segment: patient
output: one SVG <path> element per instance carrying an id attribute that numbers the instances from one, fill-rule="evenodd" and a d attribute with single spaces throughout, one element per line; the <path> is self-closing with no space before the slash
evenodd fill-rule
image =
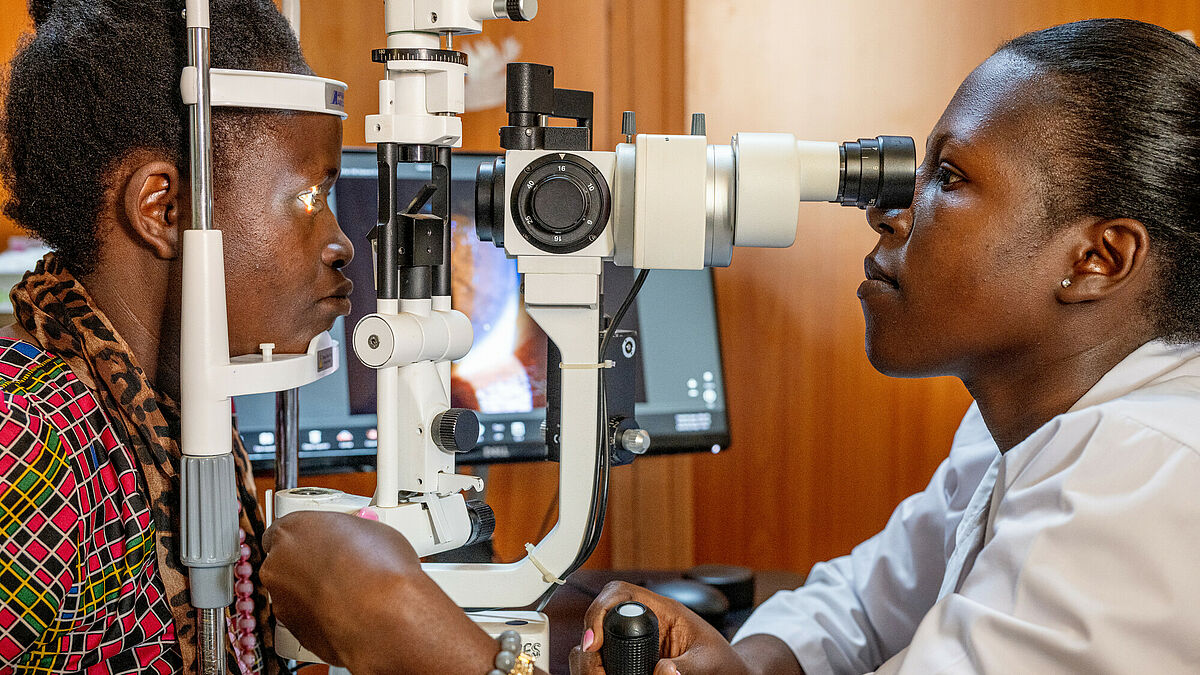
<path id="1" fill-rule="evenodd" d="M 805 587 L 777 595 L 757 610 L 731 645 L 701 619 L 676 603 L 629 585 L 609 585 L 589 611 L 572 665 L 576 673 L 598 673 L 604 610 L 623 600 L 639 599 L 659 614 L 663 658 L 655 674 L 918 673 L 1194 672 L 1200 660 L 1200 498 L 1200 143 L 1200 48 L 1165 29 L 1128 20 L 1093 20 L 1027 33 L 1002 47 L 965 80 L 930 134 L 911 209 L 867 212 L 868 224 L 880 235 L 858 292 L 866 320 L 866 354 L 879 371 L 898 377 L 958 376 L 976 399 L 928 489 L 902 502 L 884 529 L 845 557 L 815 566 Z M 314 650 L 357 673 L 487 672 L 496 651 L 421 571 L 407 542 L 383 526 L 331 514 L 294 514 L 269 530 L 263 576 L 283 620 Z M 447 650 L 468 667 L 448 671 L 438 661 Z M 307 555 L 317 544 L 340 552 L 331 558 Z"/>
<path id="2" fill-rule="evenodd" d="M 180 232 L 190 224 L 187 113 L 179 95 L 186 36 L 180 1 L 35 0 L 29 4 L 37 33 L 24 38 L 11 65 L 4 100 L 1 156 L 10 218 L 55 249 L 11 291 L 17 321 L 0 340 L 0 529 L 5 535 L 0 568 L 0 672 L 197 673 L 195 617 L 178 551 Z M 341 271 L 354 251 L 323 202 L 340 163 L 341 121 L 333 116 L 219 109 L 213 113 L 215 199 L 214 222 L 224 235 L 231 354 L 254 353 L 260 343 L 274 342 L 279 353 L 304 351 L 310 339 L 349 311 L 349 285 Z M 262 526 L 246 458 L 234 433 L 244 545 L 225 648 L 231 673 L 277 672 L 266 597 L 257 580 Z M 270 0 L 212 0 L 212 66 L 311 74 L 291 30 Z"/>

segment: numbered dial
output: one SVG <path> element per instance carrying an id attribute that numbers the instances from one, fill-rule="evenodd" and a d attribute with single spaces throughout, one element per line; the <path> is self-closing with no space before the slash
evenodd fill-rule
<path id="1" fill-rule="evenodd" d="M 609 187 L 602 173 L 591 163 L 579 156 L 567 153 L 551 153 L 527 165 L 521 173 L 512 195 L 512 212 L 516 226 L 525 239 L 541 250 L 554 253 L 571 253 L 585 248 L 599 237 L 607 224 L 611 207 Z"/>

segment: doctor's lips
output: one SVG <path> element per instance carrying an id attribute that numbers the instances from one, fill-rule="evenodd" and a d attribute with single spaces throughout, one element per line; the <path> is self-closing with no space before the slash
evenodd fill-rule
<path id="1" fill-rule="evenodd" d="M 894 288 L 898 288 L 898 284 L 895 278 L 891 275 L 884 271 L 881 265 L 872 258 L 869 257 L 864 260 L 865 275 L 867 280 L 884 282 Z"/>

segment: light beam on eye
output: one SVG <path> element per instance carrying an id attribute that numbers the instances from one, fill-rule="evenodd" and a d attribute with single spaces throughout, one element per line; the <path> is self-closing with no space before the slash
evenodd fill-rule
<path id="1" fill-rule="evenodd" d="M 314 185 L 309 188 L 299 195 L 298 199 L 304 204 L 306 212 L 311 214 L 317 207 L 320 193 L 320 186 Z"/>

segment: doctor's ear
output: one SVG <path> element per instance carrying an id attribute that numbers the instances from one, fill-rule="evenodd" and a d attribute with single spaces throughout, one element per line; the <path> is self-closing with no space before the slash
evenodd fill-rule
<path id="1" fill-rule="evenodd" d="M 126 183 L 124 193 L 124 211 L 131 230 L 131 235 L 141 244 L 153 251 L 156 256 L 164 260 L 177 258 L 180 251 L 180 235 L 179 230 L 181 177 L 178 168 L 172 163 L 161 160 L 152 160 L 134 167 Z"/>
<path id="2" fill-rule="evenodd" d="M 1073 229 L 1069 241 L 1067 273 L 1056 291 L 1057 299 L 1064 304 L 1078 303 L 1101 299 L 1134 281 L 1145 266 L 1150 243 L 1146 228 L 1140 221 L 1126 218 L 1097 221 L 1079 229 Z"/>

